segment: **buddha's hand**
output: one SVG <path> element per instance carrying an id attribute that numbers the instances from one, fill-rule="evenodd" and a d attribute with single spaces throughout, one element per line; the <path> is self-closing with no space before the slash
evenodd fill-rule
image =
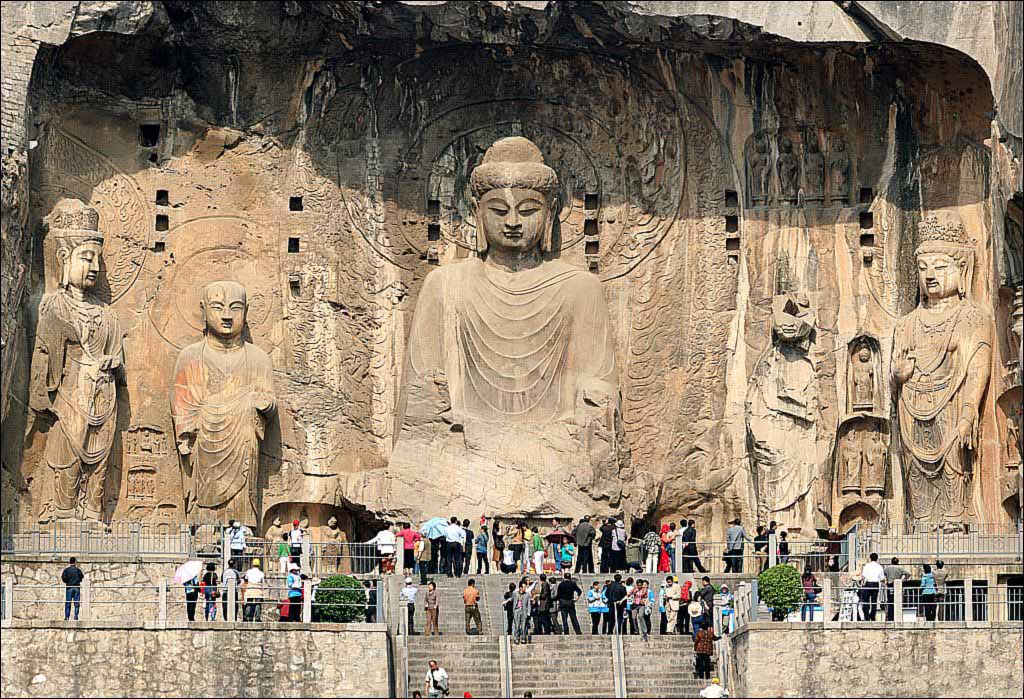
<path id="1" fill-rule="evenodd" d="M 122 361 L 120 355 L 104 355 L 100 361 L 100 369 L 106 371 L 114 371 L 122 366 Z"/>
<path id="2" fill-rule="evenodd" d="M 893 356 L 893 378 L 899 383 L 903 383 L 910 379 L 913 374 L 916 364 L 916 358 L 913 353 L 912 348 L 905 346 L 896 349 Z"/>
<path id="3" fill-rule="evenodd" d="M 958 434 L 962 445 L 969 450 L 975 450 L 975 419 L 969 414 L 961 417 L 958 423 Z"/>
<path id="4" fill-rule="evenodd" d="M 177 448 L 181 455 L 188 455 L 191 453 L 196 437 L 194 430 L 181 433 L 178 437 Z"/>
<path id="5" fill-rule="evenodd" d="M 271 411 L 274 407 L 276 403 L 275 397 L 271 394 L 264 392 L 258 392 L 253 397 L 253 406 L 255 410 L 261 413 L 265 413 Z"/>
<path id="6" fill-rule="evenodd" d="M 578 389 L 575 410 L 576 424 L 582 427 L 593 425 L 611 431 L 615 430 L 615 413 L 618 406 L 618 394 L 614 387 L 604 382 L 594 381 L 582 383 Z"/>

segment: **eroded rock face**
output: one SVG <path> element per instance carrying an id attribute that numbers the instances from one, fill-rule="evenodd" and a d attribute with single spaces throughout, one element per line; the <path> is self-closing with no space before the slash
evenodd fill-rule
<path id="1" fill-rule="evenodd" d="M 1008 523 L 1016 503 L 1007 489 L 1019 461 L 1003 440 L 1021 375 L 1009 372 L 1013 266 L 991 252 L 1012 249 L 1012 226 L 1002 214 L 1020 169 L 1009 142 L 994 140 L 992 93 L 983 70 L 951 49 L 913 44 L 802 44 L 788 39 L 874 41 L 871 17 L 848 17 L 833 3 L 814 3 L 808 14 L 770 20 L 786 41 L 735 18 L 694 15 L 714 2 L 674 11 L 596 3 L 503 8 L 495 4 L 87 3 L 29 90 L 38 147 L 30 153 L 27 220 L 37 251 L 26 263 L 25 349 L 38 333 L 38 298 L 61 284 L 51 239 L 37 225 L 67 196 L 96 209 L 106 238 L 100 288 L 125 334 L 125 368 L 102 516 L 179 522 L 189 517 L 170 404 L 178 355 L 202 339 L 201 292 L 213 280 L 244 284 L 248 305 L 246 341 L 269 358 L 277 414 L 260 442 L 253 500 L 262 523 L 304 517 L 320 528 L 333 516 L 350 535 L 372 517 L 495 514 L 541 516 L 623 511 L 627 517 L 695 517 L 703 530 L 722 531 L 727 518 L 766 516 L 803 531 L 866 520 L 905 521 L 914 510 L 905 497 L 910 470 L 894 408 L 908 382 L 892 382 L 894 333 L 919 304 L 915 250 L 935 214 L 961 225 L 976 262 L 964 296 L 988 318 L 991 354 L 978 401 L 972 471 L 962 484 L 972 522 Z M 472 178 L 492 143 L 508 137 L 529 138 L 553 173 L 550 226 L 537 266 L 495 279 L 487 267 L 486 232 Z M 8 511 L 25 518 L 43 517 L 54 500 L 45 459 L 52 432 L 20 406 L 3 424 L 5 475 L 24 487 Z M 589 318 L 566 362 L 537 364 L 558 338 L 515 350 L 541 320 L 570 323 Z M 473 381 L 518 382 L 533 369 L 558 386 L 557 401 L 525 394 L 490 405 Z M 792 343 L 777 318 L 790 301 L 814 329 Z M 10 405 L 22 406 L 37 356 L 11 370 Z M 517 422 L 522 400 L 553 409 Z M 469 335 L 454 321 L 472 311 L 482 320 Z"/>

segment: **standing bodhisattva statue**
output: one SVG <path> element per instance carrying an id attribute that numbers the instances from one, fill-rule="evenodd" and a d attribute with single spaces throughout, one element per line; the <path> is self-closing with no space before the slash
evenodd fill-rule
<path id="1" fill-rule="evenodd" d="M 246 292 L 240 283 L 220 280 L 206 285 L 201 304 L 205 325 L 205 338 L 183 349 L 174 368 L 175 383 L 172 406 L 176 442 L 183 461 L 186 510 L 190 521 L 204 523 L 234 519 L 254 527 L 258 526 L 260 513 L 259 492 L 259 452 L 267 420 L 276 408 L 271 360 L 265 352 L 243 338 L 247 308 Z"/>
<path id="2" fill-rule="evenodd" d="M 615 353 L 602 286 L 596 276 L 549 257 L 557 214 L 558 179 L 534 143 L 520 136 L 496 140 L 469 178 L 474 199 L 478 257 L 438 268 L 427 276 L 419 296 L 409 338 L 396 441 L 389 465 L 389 491 L 396 502 L 416 502 L 425 511 L 450 511 L 494 515 L 544 511 L 579 516 L 596 511 L 595 500 L 619 496 L 600 492 L 602 484 L 617 480 L 622 443 L 616 426 L 621 422 Z"/>
<path id="3" fill-rule="evenodd" d="M 115 313 L 93 293 L 102 268 L 103 235 L 99 230 L 99 213 L 76 199 L 63 199 L 45 220 L 49 236 L 55 237 L 57 257 L 62 268 L 58 290 L 44 295 L 40 303 L 37 331 L 37 362 L 44 362 L 37 371 L 32 396 L 32 407 L 37 412 L 51 415 L 57 423 L 48 432 L 45 453 L 46 462 L 54 474 L 52 515 L 57 518 L 102 519 L 109 457 L 116 427 L 117 397 L 116 385 L 123 370 L 123 337 Z"/>
<path id="4" fill-rule="evenodd" d="M 971 492 L 974 452 L 978 445 L 979 409 L 990 376 L 992 352 L 992 316 L 968 299 L 974 257 L 961 224 L 943 224 L 932 218 L 925 222 L 916 255 L 920 290 L 920 305 L 896 324 L 891 375 L 899 390 L 898 415 L 904 469 L 906 474 L 910 514 L 913 521 L 939 526 L 959 526 L 972 520 Z"/>

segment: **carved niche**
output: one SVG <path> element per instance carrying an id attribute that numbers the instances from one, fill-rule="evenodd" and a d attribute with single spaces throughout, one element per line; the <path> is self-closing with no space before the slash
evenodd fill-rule
<path id="1" fill-rule="evenodd" d="M 889 430 L 887 421 L 881 418 L 860 416 L 847 420 L 840 426 L 838 439 L 837 458 L 839 490 L 844 499 L 850 494 L 863 498 L 874 496 L 882 496 L 886 490 L 886 470 L 888 459 Z"/>
<path id="2" fill-rule="evenodd" d="M 847 381 L 847 414 L 862 413 L 880 413 L 882 406 L 882 383 L 880 349 L 878 340 L 871 335 L 862 335 L 852 339 L 848 345 Z"/>
<path id="3" fill-rule="evenodd" d="M 176 493 L 180 487 L 180 480 L 171 476 L 171 471 L 165 467 L 173 464 L 173 455 L 168 436 L 160 426 L 145 424 L 133 424 L 122 434 L 126 480 L 124 493 L 127 518 L 134 520 L 150 519 L 154 517 L 161 519 L 174 519 L 179 511 L 179 501 L 175 498 L 167 498 L 168 494 Z"/>

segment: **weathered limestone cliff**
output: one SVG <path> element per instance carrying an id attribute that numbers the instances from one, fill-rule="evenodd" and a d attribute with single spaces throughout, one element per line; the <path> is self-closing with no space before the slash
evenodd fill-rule
<path id="1" fill-rule="evenodd" d="M 27 519 L 54 517 L 54 490 L 71 482 L 46 448 L 63 425 L 44 409 L 47 355 L 40 298 L 70 288 L 57 228 L 43 224 L 60 199 L 79 199 L 98 213 L 103 265 L 89 302 L 115 314 L 126 354 L 116 393 L 116 429 L 103 481 L 103 518 L 185 522 L 186 488 L 170 405 L 179 353 L 204 337 L 204 287 L 215 280 L 241 281 L 247 295 L 246 339 L 271 359 L 276 410 L 261 433 L 253 486 L 262 519 L 307 515 L 318 526 L 335 514 L 352 536 L 376 518 L 495 514 L 540 517 L 616 511 L 636 520 L 692 515 L 717 532 L 734 516 L 773 518 L 803 533 L 865 521 L 965 525 L 1009 523 L 1020 513 L 1022 202 L 1022 4 L 1013 2 L 740 2 L 191 3 L 165 2 L 6 2 L 3 15 L 3 292 L 3 515 Z M 584 502 L 523 476 L 530 469 L 566 469 L 563 457 L 524 465 L 532 432 L 496 423 L 507 459 L 446 475 L 446 496 L 404 455 L 400 489 L 382 478 L 402 426 L 403 372 L 413 320 L 428 273 L 480 257 L 478 213 L 469 177 L 491 144 L 507 135 L 530 138 L 558 177 L 557 206 L 547 258 L 589 276 L 607 309 L 619 394 L 599 438 L 606 452 L 593 482 L 576 482 Z M 955 521 L 923 504 L 919 488 L 939 488 L 957 503 Z M 522 380 L 515 366 L 494 375 Z M 458 428 L 444 438 L 472 443 Z M 81 328 L 65 336 L 81 346 Z"/>

